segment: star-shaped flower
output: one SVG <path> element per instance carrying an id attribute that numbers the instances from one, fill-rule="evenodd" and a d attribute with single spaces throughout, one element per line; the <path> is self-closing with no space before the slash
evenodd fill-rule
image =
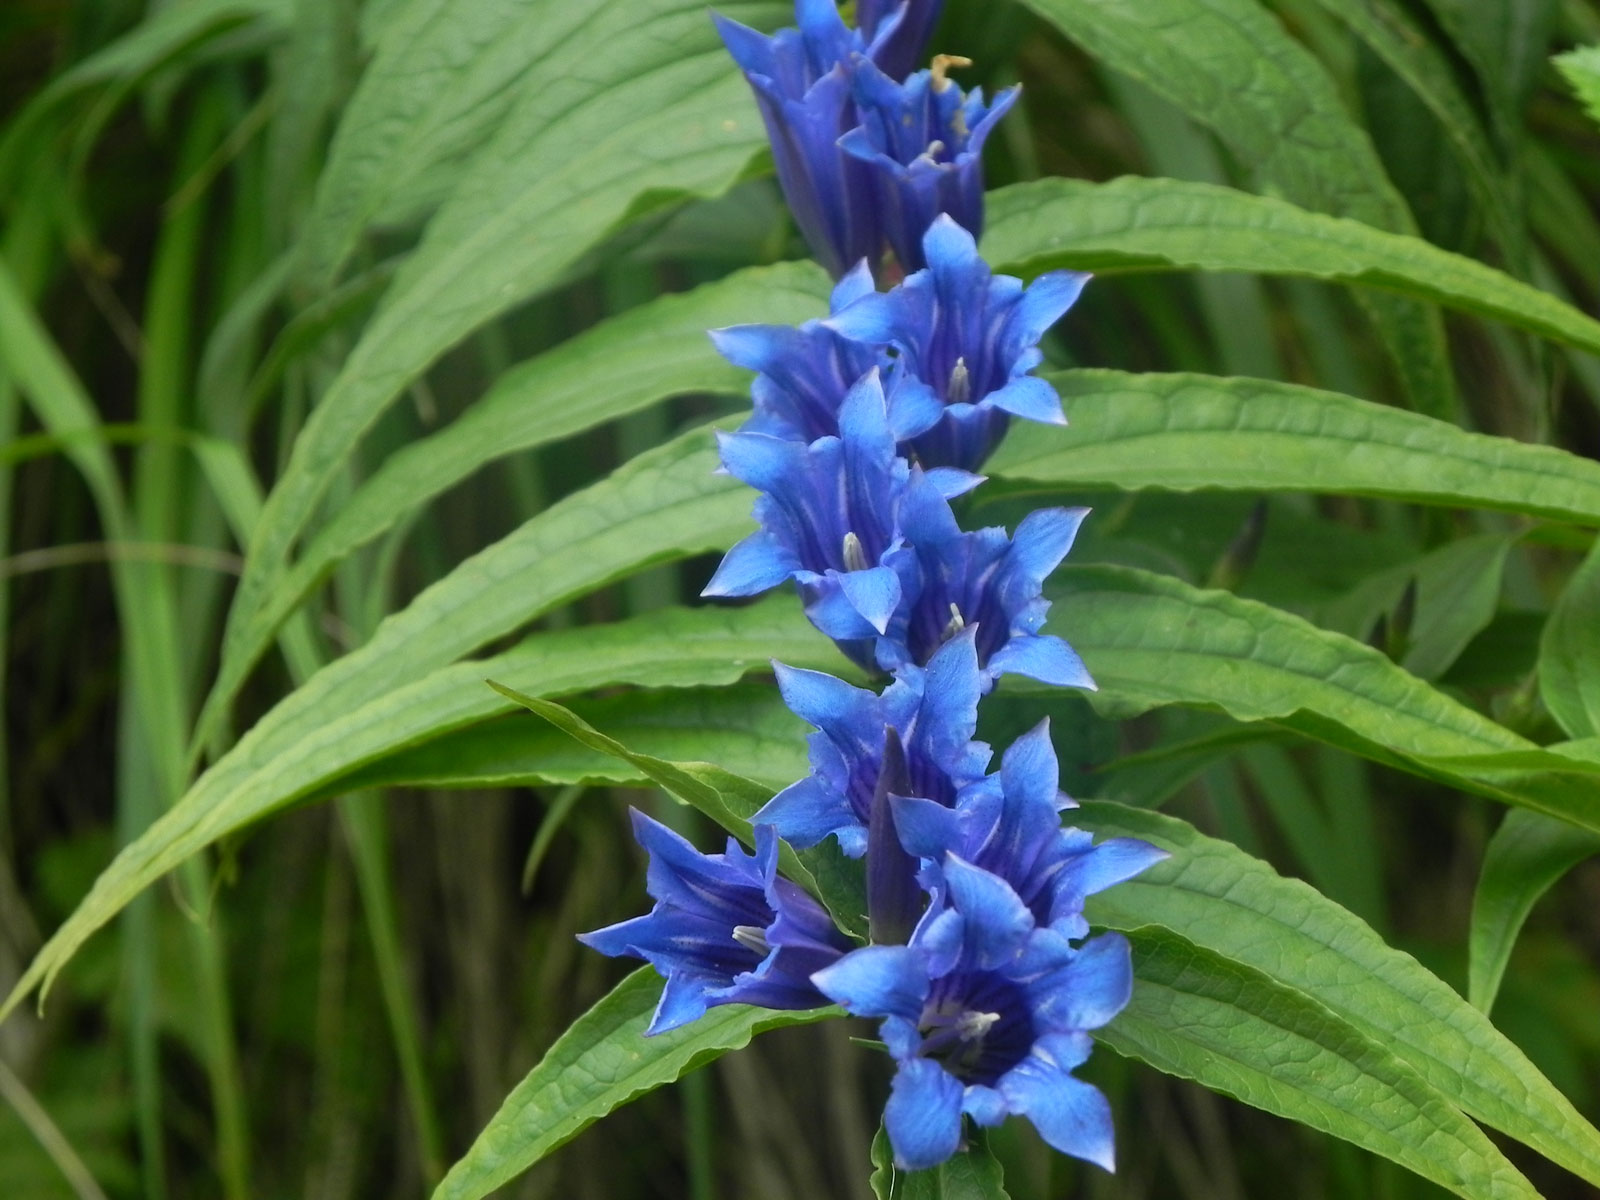
<path id="1" fill-rule="evenodd" d="M 1012 415 L 1046 423 L 1065 424 L 1058 393 L 1046 381 L 1028 373 L 1042 361 L 1038 340 L 1075 302 L 1089 276 L 1068 271 L 1046 272 L 1026 287 L 1015 277 L 993 274 L 978 252 L 973 235 L 948 216 L 937 217 L 922 240 L 927 265 L 887 293 L 862 293 L 824 324 L 853 341 L 892 347 L 906 370 L 903 385 L 927 387 L 944 411 L 938 423 L 911 439 L 910 447 L 921 465 L 978 469 L 1000 440 Z"/>
<path id="2" fill-rule="evenodd" d="M 882 1017 L 881 1036 L 898 1065 L 884 1119 L 897 1164 L 906 1170 L 934 1167 L 955 1153 L 961 1144 L 963 1113 L 985 1126 L 997 1125 L 1009 1115 L 1027 1116 L 1050 1146 L 1113 1170 L 1113 1134 L 1109 1104 L 1099 1091 L 1070 1073 L 1088 1057 L 1092 1044 L 1088 1032 L 1109 1022 L 1127 1003 L 1133 986 L 1129 946 L 1119 934 L 1104 934 L 1076 947 L 1063 932 L 1038 927 L 1030 910 L 1003 879 L 952 856 L 943 864 L 950 905 L 929 911 L 906 946 L 875 945 L 853 951 L 812 977 L 818 989 L 857 1016 Z"/>
<path id="3" fill-rule="evenodd" d="M 778 1009 L 807 1009 L 827 1003 L 810 981 L 810 975 L 834 961 L 852 945 L 820 905 L 796 885 L 777 875 L 778 838 L 769 825 L 755 827 L 756 853 L 748 856 L 731 836 L 724 854 L 703 855 L 683 838 L 637 810 L 630 810 L 636 839 L 650 854 L 646 889 L 657 902 L 650 913 L 579 936 L 580 941 L 606 955 L 643 958 L 665 978 L 666 984 L 647 1035 L 662 1033 L 698 1019 L 711 1006 L 740 1002 Z"/>

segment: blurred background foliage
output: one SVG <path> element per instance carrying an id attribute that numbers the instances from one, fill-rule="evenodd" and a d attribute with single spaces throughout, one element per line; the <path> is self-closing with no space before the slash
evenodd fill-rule
<path id="1" fill-rule="evenodd" d="M 504 124 L 560 115 L 562 78 L 589 65 L 546 55 L 540 33 L 585 7 L 528 0 L 6 0 L 0 13 L 0 400 L 0 656 L 6 700 L 0 791 L 0 983 L 10 986 L 112 857 L 184 791 L 190 742 L 221 662 L 225 620 L 255 520 L 310 414 L 342 373 L 387 289 L 442 237 L 431 217 L 486 222 L 507 199 L 486 190 L 476 213 L 458 204 L 457 184 L 487 180 L 482 156 L 518 144 Z M 435 744 L 404 747 L 263 823 L 190 860 L 86 944 L 39 1014 L 28 1005 L 0 1026 L 0 1196 L 424 1195 L 555 1036 L 620 976 L 571 937 L 640 908 L 643 870 L 623 817 L 631 802 L 704 836 L 708 826 L 519 717 L 498 716 Z M 485 455 L 318 568 L 282 637 L 199 741 L 212 759 L 322 663 L 344 654 L 451 568 L 649 446 L 744 404 L 738 372 L 619 405 L 519 367 L 619 313 L 751 266 L 805 256 L 749 133 L 708 166 L 626 195 L 508 304 L 482 306 L 436 349 L 415 328 L 394 327 L 395 359 L 422 344 L 402 396 L 338 451 L 315 524 L 327 524 L 392 455 L 505 391 L 508 405 L 550 406 L 551 441 Z M 1045 500 L 1095 507 L 1073 561 L 1128 564 L 1271 603 L 1362 641 L 1535 742 L 1562 736 L 1534 681 L 1542 629 L 1593 533 L 1506 515 L 1338 496 L 1075 488 L 1014 496 L 985 492 L 981 519 L 1008 522 Z M 1382 161 L 1401 227 L 1595 310 L 1600 303 L 1600 136 L 1549 55 L 1600 39 L 1600 10 L 1585 0 L 1263 0 Z M 1501 807 L 1277 728 L 1169 709 L 1119 722 L 1062 696 L 1048 701 L 1073 793 L 1162 806 L 1313 884 L 1465 992 L 1472 897 Z M 862 1197 L 885 1068 L 827 1025 L 783 1030 L 607 1118 L 506 1190 L 517 1196 Z M 1024 84 L 1023 101 L 990 144 L 989 183 L 1150 175 L 1232 185 L 1320 207 L 1236 134 L 1222 95 L 1187 103 L 1066 17 L 1071 1 L 952 0 L 933 48 L 972 57 L 963 85 Z M 1411 406 L 1409 389 L 1354 292 L 1308 278 L 1111 271 L 1051 336 L 1053 364 L 1269 377 Z M 1087 1072 L 1114 1097 L 1123 1169 L 1112 1179 L 1052 1155 L 1015 1122 L 994 1139 L 1013 1197 L 1422 1197 L 1441 1191 L 1367 1153 L 1102 1052 Z M 1506 971 L 1494 1020 L 1592 1120 L 1600 1111 L 1600 867 L 1574 868 L 1536 908 Z M 1447 317 L 1454 420 L 1470 428 L 1594 456 L 1600 447 L 1600 361 L 1471 317 Z M 739 729 L 748 761 L 725 764 L 777 783 L 803 768 L 795 726 L 761 679 L 729 687 L 572 701 L 597 726 L 651 733 Z M 717 556 L 697 552 L 545 599 L 537 630 L 615 621 L 693 600 Z M 1549 1197 L 1594 1193 L 1507 1140 L 1505 1150 Z M 984 712 L 1000 743 L 1036 720 L 1038 697 L 999 698 Z M 27 329 L 60 358 L 26 368 L 59 384 L 42 395 L 16 386 Z M 330 219 L 331 161 L 370 177 Z M 601 203 L 576 192 L 531 237 L 578 238 L 558 213 Z M 797 275 L 789 321 L 820 310 L 816 278 Z M 378 77 L 389 78 L 409 124 L 374 108 Z M 750 102 L 729 63 L 724 103 L 748 121 Z M 728 10 L 772 27 L 782 8 L 745 2 Z"/>

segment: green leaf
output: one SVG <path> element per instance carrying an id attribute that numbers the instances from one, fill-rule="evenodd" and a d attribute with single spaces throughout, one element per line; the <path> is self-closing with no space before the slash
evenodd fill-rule
<path id="1" fill-rule="evenodd" d="M 91 891 L 36 956 L 0 1009 L 0 1019 L 36 986 L 44 986 L 92 933 L 118 912 L 137 893 L 191 854 L 302 798 L 328 787 L 342 775 L 399 750 L 510 710 L 511 703 L 482 685 L 490 676 L 525 693 L 556 696 L 613 685 L 672 687 L 734 682 L 751 670 L 764 669 L 770 659 L 847 674 L 847 662 L 806 623 L 789 596 L 769 603 L 733 609 L 670 609 L 618 624 L 543 633 L 492 659 L 437 665 L 421 648 L 435 639 L 424 622 L 419 644 L 401 636 L 407 617 L 391 618 L 367 646 L 332 664 L 279 704 L 201 777 L 181 800 L 106 868 Z"/>
<path id="2" fill-rule="evenodd" d="M 662 986 L 653 969 L 644 968 L 633 973 L 568 1028 L 517 1087 L 432 1194 L 435 1200 L 476 1200 L 505 1185 L 600 1118 L 653 1089 L 669 1084 L 729 1051 L 743 1048 L 758 1032 L 836 1017 L 840 1011 L 832 1007 L 803 1012 L 781 1012 L 742 1005 L 718 1006 L 687 1027 L 645 1038 Z"/>
<path id="3" fill-rule="evenodd" d="M 745 270 L 684 295 L 663 297 L 614 318 L 505 373 L 482 399 L 446 428 L 400 448 L 338 508 L 295 563 L 251 613 L 238 606 L 230 617 L 235 628 L 194 740 L 203 744 L 281 623 L 337 564 L 358 548 L 398 526 L 432 500 L 495 459 L 559 440 L 679 394 L 695 392 L 743 392 L 750 376 L 717 356 L 705 330 L 750 319 L 793 324 L 827 311 L 827 277 L 811 262 Z"/>
<path id="4" fill-rule="evenodd" d="M 1600 834 L 1530 811 L 1512 810 L 1490 840 L 1474 897 L 1470 929 L 1468 995 L 1473 1005 L 1485 1013 L 1490 1012 L 1521 929 L 1537 900 L 1573 867 L 1600 853 Z M 1591 1182 L 1600 1183 L 1594 1173 L 1584 1172 Z"/>
<path id="5" fill-rule="evenodd" d="M 495 691 L 538 716 L 584 746 L 630 763 L 647 779 L 705 815 L 749 846 L 755 844 L 749 818 L 773 796 L 773 791 L 708 762 L 672 762 L 637 752 L 599 731 L 562 705 L 518 692 L 491 679 L 486 682 Z M 799 874 L 799 864 L 786 844 L 781 849 L 785 873 Z"/>
<path id="6" fill-rule="evenodd" d="M 1534 812 L 1512 811 L 1490 839 L 1474 898 L 1469 940 L 1469 997 L 1484 1013 L 1491 1010 L 1520 932 L 1534 905 L 1568 870 L 1600 852 L 1600 835 Z M 1541 694 L 1548 709 L 1570 736 L 1584 740 L 1548 749 L 1600 765 L 1600 620 L 1600 548 L 1598 544 L 1570 579 L 1542 632 L 1538 666 Z M 1591 795 L 1600 796 L 1599 777 L 1591 783 Z"/>
<path id="7" fill-rule="evenodd" d="M 1364 922 L 1301 881 L 1280 877 L 1269 865 L 1174 818 L 1116 804 L 1088 801 L 1068 819 L 1102 836 L 1139 837 L 1168 851 L 1172 857 L 1092 899 L 1087 911 L 1093 923 L 1128 932 L 1155 925 L 1175 931 L 1201 949 L 1269 976 L 1277 983 L 1320 1004 L 1398 1058 L 1449 1101 L 1474 1118 L 1521 1141 L 1591 1182 L 1600 1182 L 1600 1135 L 1489 1020 L 1410 956 L 1390 947 Z"/>
<path id="8" fill-rule="evenodd" d="M 1600 123 L 1600 46 L 1589 46 L 1576 49 L 1557 56 L 1552 60 L 1565 78 L 1592 119 Z"/>
<path id="9" fill-rule="evenodd" d="M 348 257 L 362 232 L 379 219 L 411 215 L 443 200 L 433 184 L 453 185 L 517 104 L 574 74 L 561 69 L 563 51 L 591 17 L 591 8 L 548 2 L 486 4 L 479 0 L 424 0 L 406 5 L 381 28 L 374 53 L 336 131 L 301 238 L 299 268 L 313 287 L 327 287 Z M 752 6 L 746 2 L 738 16 L 749 21 Z"/>
<path id="10" fill-rule="evenodd" d="M 1552 296 L 1471 259 L 1441 250 L 1419 239 L 1385 232 L 1354 221 L 1310 212 L 1286 202 L 1201 183 L 1128 177 L 1102 184 L 1050 178 L 1003 188 L 989 194 L 983 247 L 990 260 L 1027 275 L 1059 266 L 1106 273 L 1183 269 L 1246 272 L 1327 279 L 1390 290 L 1492 318 L 1590 352 L 1600 352 L 1600 323 Z"/>
<path id="11" fill-rule="evenodd" d="M 877 1200 L 1008 1200 L 1001 1165 L 989 1151 L 980 1134 L 974 1137 L 969 1147 L 935 1168 L 909 1172 L 896 1169 L 886 1130 L 881 1126 L 872 1143 L 871 1156 L 874 1171 L 869 1181 Z"/>
<path id="12" fill-rule="evenodd" d="M 749 683 L 717 688 L 642 692 L 591 700 L 574 699 L 568 706 L 576 716 L 640 753 L 667 760 L 711 762 L 775 791 L 807 774 L 805 725 L 789 711 L 771 683 Z M 610 754 L 588 748 L 557 729 L 513 714 L 462 729 L 386 757 L 336 781 L 341 790 L 377 787 L 473 788 L 591 784 L 640 785 L 648 780 L 639 768 Z"/>
<path id="13" fill-rule="evenodd" d="M 1600 543 L 1597 544 L 1567 584 L 1541 636 L 1538 670 L 1541 697 L 1549 710 L 1571 738 L 1600 737 L 1600 616 Z"/>
<path id="14" fill-rule="evenodd" d="M 1502 142 L 1514 146 L 1522 131 L 1522 110 L 1538 74 L 1544 67 L 1552 24 L 1559 0 L 1427 0 L 1427 6 L 1479 75 Z"/>
<path id="15" fill-rule="evenodd" d="M 1391 1160 L 1463 1197 L 1534 1198 L 1538 1195 L 1486 1136 L 1380 1041 L 1370 1038 L 1320 1003 L 1241 963 L 1231 962 L 1165 929 L 1150 927 L 1133 931 L 1135 986 L 1127 1009 L 1096 1035 L 1117 1052 L 1355 1144 Z"/>
<path id="16" fill-rule="evenodd" d="M 483 322 L 557 283 L 603 238 L 642 207 L 658 206 L 672 196 L 713 193 L 730 185 L 762 142 L 761 126 L 743 84 L 697 0 L 605 0 L 576 9 L 548 0 L 540 6 L 564 34 L 550 42 L 545 59 L 521 65 L 528 86 L 436 216 L 303 429 L 255 531 L 225 642 L 231 655 L 245 634 L 244 623 L 281 578 L 291 548 L 360 439 L 397 395 L 442 354 Z"/>
<path id="17" fill-rule="evenodd" d="M 1545 751 L 1404 671 L 1371 647 L 1316 627 L 1292 614 L 1221 591 L 1197 589 L 1174 578 L 1118 566 L 1064 568 L 1048 590 L 1056 602 L 1051 624 L 1080 652 L 1100 688 L 1089 699 L 1108 715 L 1125 716 L 1172 704 L 1220 710 L 1238 721 L 1269 721 L 1368 758 L 1509 803 L 1520 804 L 1600 832 L 1594 770 L 1575 759 Z"/>
<path id="18" fill-rule="evenodd" d="M 1552 448 L 1467 432 L 1445 422 L 1336 393 L 1262 380 L 1186 374 L 1137 375 L 1105 370 L 1074 370 L 1050 376 L 1063 398 L 1070 423 L 1064 427 L 1016 424 L 984 470 L 1006 483 L 1190 490 L 1304 491 L 1352 494 L 1457 507 L 1481 507 L 1594 525 L 1600 524 L 1600 463 Z"/>
<path id="19" fill-rule="evenodd" d="M 1518 252 L 1525 236 L 1515 218 L 1505 173 L 1501 170 L 1493 148 L 1469 100 L 1457 83 L 1451 62 L 1430 37 L 1395 0 L 1318 0 L 1322 7 L 1338 16 L 1410 89 L 1436 119 L 1490 223 L 1494 235 L 1507 251 Z"/>
<path id="20" fill-rule="evenodd" d="M 1104 62 L 1153 89 L 1216 134 L 1261 190 L 1270 190 L 1300 205 L 1406 235 L 1417 232 L 1408 208 L 1389 180 L 1368 134 L 1349 115 L 1323 65 L 1256 0 L 1026 0 L 1034 8 Z M 1440 416 L 1454 411 L 1453 388 L 1439 314 L 1387 296 L 1363 298 L 1419 407 Z"/>

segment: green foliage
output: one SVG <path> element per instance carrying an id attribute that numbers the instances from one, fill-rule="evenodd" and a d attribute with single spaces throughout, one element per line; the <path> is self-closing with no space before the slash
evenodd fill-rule
<path id="1" fill-rule="evenodd" d="M 1045 346 L 1071 424 L 1014 426 L 964 517 L 1010 524 L 1039 504 L 1093 504 L 1078 547 L 1050 584 L 1050 627 L 1081 651 L 1100 687 L 1085 700 L 1006 680 L 984 712 L 997 747 L 1049 712 L 1079 826 L 1163 845 L 1170 860 L 1095 899 L 1089 916 L 1135 943 L 1136 993 L 1089 1069 L 1117 1107 L 1120 1174 L 1091 1178 L 1011 1127 L 985 1134 L 938 1171 L 898 1173 L 873 1125 L 882 1058 L 844 1055 L 832 1015 L 723 1007 L 679 1032 L 643 1038 L 660 986 L 648 969 L 617 983 L 571 936 L 640 910 L 643 875 L 621 817 L 630 802 L 701 838 L 747 835 L 755 808 L 806 770 L 804 728 L 775 694 L 770 660 L 860 677 L 784 596 L 732 607 L 698 601 L 711 559 L 750 529 L 751 492 L 716 473 L 711 429 L 741 420 L 749 378 L 714 353 L 706 328 L 822 316 L 830 285 L 785 224 L 757 111 L 698 0 L 189 0 L 174 4 L 24 5 L 0 15 L 0 660 L 9 698 L 0 780 L 0 1193 L 36 1196 L 428 1194 L 962 1197 L 1316 1195 L 1559 1197 L 1600 1186 L 1593 863 L 1600 846 L 1600 327 L 1595 280 L 1600 19 L 1589 4 L 1542 0 L 951 0 L 935 49 L 972 53 L 971 83 L 1024 82 L 1024 100 L 991 140 L 985 254 L 1017 275 L 1074 267 L 1100 276 Z M 782 861 L 853 933 L 865 931 L 859 875 L 830 843 Z M 786 4 L 733 0 L 718 10 L 768 29 L 788 19 Z"/>

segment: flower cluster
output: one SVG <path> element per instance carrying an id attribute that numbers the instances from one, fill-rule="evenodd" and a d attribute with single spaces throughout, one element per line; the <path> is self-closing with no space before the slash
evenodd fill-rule
<path id="1" fill-rule="evenodd" d="M 725 1002 L 800 1009 L 834 1001 L 853 1014 L 877 1018 L 897 1071 L 884 1119 L 897 1164 L 910 1170 L 938 1165 L 961 1147 L 965 1118 L 985 1126 L 1021 1114 L 1058 1150 L 1112 1168 L 1112 1129 L 1105 1097 L 1070 1073 L 1090 1052 L 1090 1035 L 1126 1004 L 1132 981 L 1128 943 L 1116 933 L 1089 937 L 1085 898 L 1141 871 L 1164 855 L 1137 839 L 1095 840 L 1060 821 L 1066 807 L 1047 721 L 1014 742 L 999 759 L 975 737 L 980 703 L 1001 675 L 1020 674 L 1060 686 L 1094 687 L 1081 660 L 1061 638 L 1043 633 L 1043 581 L 1068 553 L 1085 510 L 1035 510 L 1015 528 L 961 529 L 952 503 L 983 482 L 977 472 L 1013 418 L 1062 423 L 1060 397 L 1035 374 L 1041 336 L 1074 303 L 1086 277 L 1061 271 L 1024 283 L 992 272 L 975 247 L 983 194 L 978 155 L 984 136 L 1016 97 L 963 96 L 945 77 L 952 58 L 905 78 L 938 11 L 938 3 L 860 3 L 861 30 L 848 29 L 830 0 L 797 0 L 797 27 L 766 38 L 728 20 L 718 23 L 763 108 L 782 184 L 805 236 L 838 279 L 827 316 L 795 328 L 751 325 L 712 332 L 721 354 L 755 373 L 752 418 L 719 441 L 724 470 L 756 489 L 756 532 L 731 549 L 706 589 L 707 596 L 745 597 L 793 580 L 812 623 L 884 685 L 863 689 L 823 673 L 773 664 L 785 704 L 812 727 L 809 775 L 780 792 L 752 817 L 756 851 L 706 855 L 638 813 L 634 830 L 648 852 L 652 913 L 584 936 L 599 951 L 648 960 L 667 981 L 650 1033 L 674 1028 Z M 870 943 L 858 948 L 807 893 L 776 875 L 779 837 L 802 852 L 831 837 L 864 871 Z"/>

